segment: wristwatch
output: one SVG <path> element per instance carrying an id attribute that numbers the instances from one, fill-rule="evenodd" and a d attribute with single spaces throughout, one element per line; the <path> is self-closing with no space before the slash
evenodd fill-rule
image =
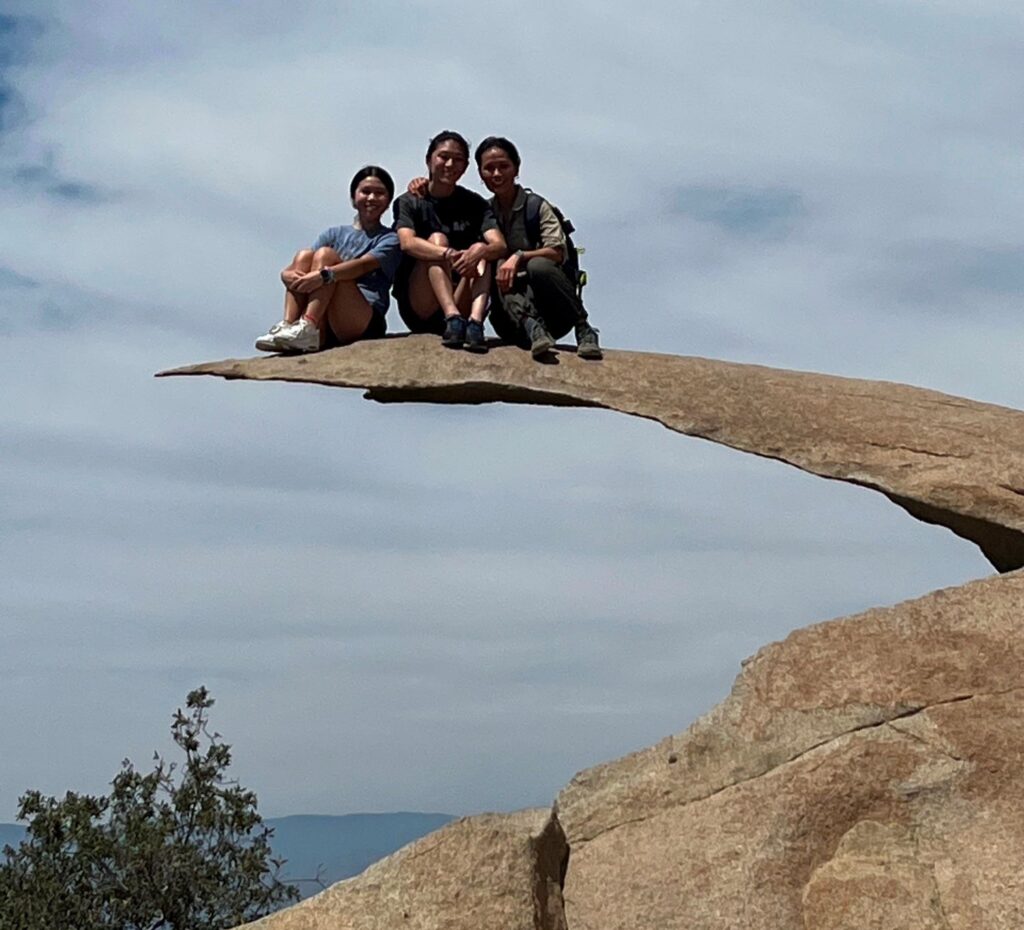
<path id="1" fill-rule="evenodd" d="M 520 249 L 514 252 L 514 256 L 517 260 L 517 262 L 522 262 L 524 258 L 524 250 Z"/>
<path id="2" fill-rule="evenodd" d="M 334 278 L 334 274 L 332 270 L 328 268 L 324 268 L 320 270 L 320 275 L 324 284 L 332 283 L 335 279 Z"/>

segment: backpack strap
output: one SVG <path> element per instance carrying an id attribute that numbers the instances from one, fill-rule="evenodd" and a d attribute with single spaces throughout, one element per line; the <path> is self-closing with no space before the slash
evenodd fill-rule
<path id="1" fill-rule="evenodd" d="M 539 246 L 541 241 L 540 232 L 540 215 L 543 198 L 530 189 L 524 189 L 526 193 L 526 200 L 524 210 L 525 227 L 528 238 L 534 247 Z"/>

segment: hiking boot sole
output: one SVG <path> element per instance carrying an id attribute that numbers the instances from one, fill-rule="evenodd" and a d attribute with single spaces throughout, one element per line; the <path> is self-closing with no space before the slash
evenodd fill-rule
<path id="1" fill-rule="evenodd" d="M 555 340 L 549 335 L 536 340 L 532 343 L 530 349 L 532 357 L 535 359 L 542 357 L 555 347 Z"/>

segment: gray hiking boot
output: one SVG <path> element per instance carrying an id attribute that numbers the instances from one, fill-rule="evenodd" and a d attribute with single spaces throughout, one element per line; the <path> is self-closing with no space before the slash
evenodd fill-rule
<path id="1" fill-rule="evenodd" d="M 529 317 L 524 323 L 524 327 L 530 340 L 530 350 L 533 358 L 537 359 L 543 356 L 555 346 L 555 341 L 541 321 Z"/>
<path id="2" fill-rule="evenodd" d="M 576 325 L 575 330 L 577 341 L 577 356 L 582 359 L 593 360 L 599 360 L 604 357 L 598 341 L 598 331 L 585 322 Z"/>

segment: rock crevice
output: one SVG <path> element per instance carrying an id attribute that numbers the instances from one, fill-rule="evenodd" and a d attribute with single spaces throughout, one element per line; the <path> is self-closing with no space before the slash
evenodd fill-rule
<path id="1" fill-rule="evenodd" d="M 811 755 L 851 736 L 868 731 L 889 728 L 900 738 L 907 738 L 931 750 L 938 751 L 953 761 L 962 763 L 966 760 L 949 752 L 946 748 L 898 725 L 902 721 L 911 720 L 934 708 L 958 704 L 979 697 L 999 696 L 1024 691 L 1023 687 L 1003 690 L 987 694 L 960 695 L 944 700 L 898 712 L 889 717 L 867 722 L 835 734 L 810 745 L 784 759 L 777 761 L 760 771 L 749 774 L 715 788 L 707 793 L 680 800 L 679 807 L 703 802 L 731 789 L 770 775 Z M 624 820 L 607 826 L 598 833 L 576 835 L 570 849 L 599 838 L 612 830 L 642 822 L 647 818 L 642 816 Z M 553 812 L 558 815 L 557 801 Z"/>

